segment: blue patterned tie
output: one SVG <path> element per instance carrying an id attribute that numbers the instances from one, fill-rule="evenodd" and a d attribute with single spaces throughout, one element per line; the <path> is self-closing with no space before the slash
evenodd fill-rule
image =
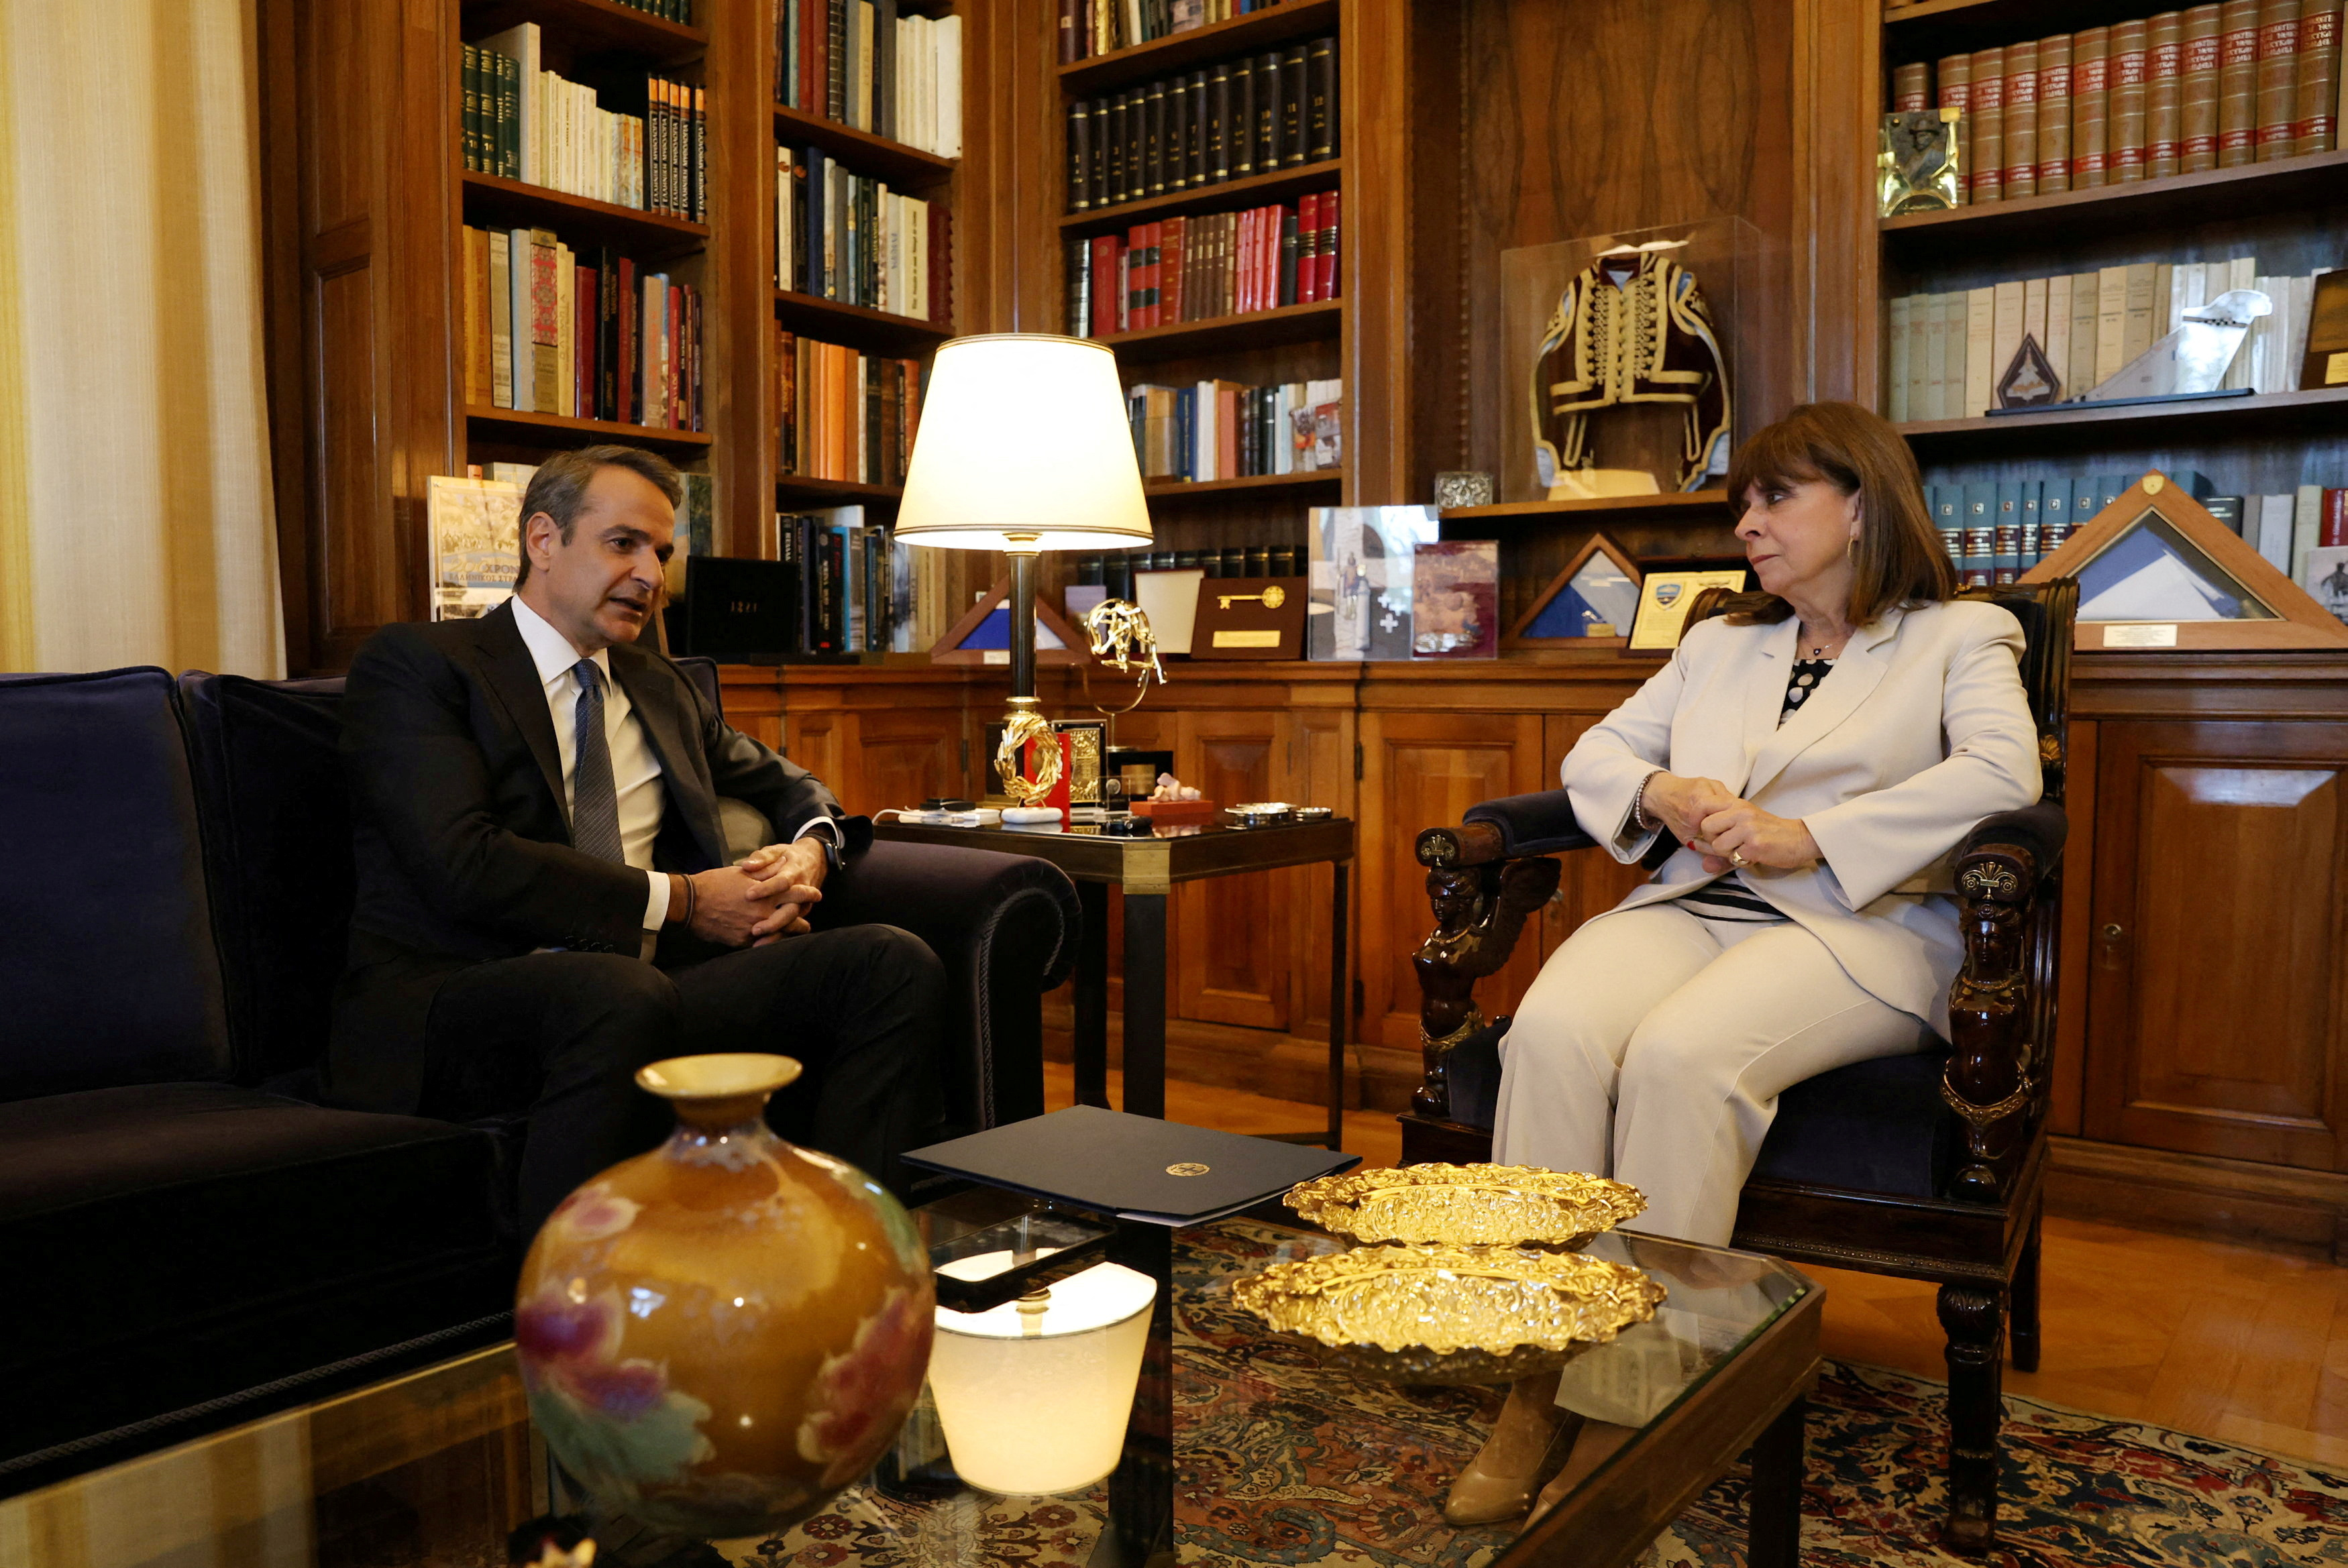
<path id="1" fill-rule="evenodd" d="M 607 739 L 602 671 L 592 659 L 582 659 L 572 669 L 580 689 L 574 710 L 575 734 L 572 815 L 572 836 L 575 848 L 617 864 L 624 861 L 612 761 Z"/>

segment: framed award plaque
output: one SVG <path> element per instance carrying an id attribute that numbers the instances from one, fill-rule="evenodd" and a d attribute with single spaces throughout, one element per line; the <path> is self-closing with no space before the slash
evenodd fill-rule
<path id="1" fill-rule="evenodd" d="M 1197 608 L 1190 646 L 1191 658 L 1201 660 L 1298 660 L 1303 658 L 1303 636 L 1308 598 L 1305 578 L 1202 578 L 1198 586 Z"/>

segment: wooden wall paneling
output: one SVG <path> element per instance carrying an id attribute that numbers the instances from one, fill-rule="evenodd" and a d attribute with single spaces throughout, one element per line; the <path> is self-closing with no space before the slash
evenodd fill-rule
<path id="1" fill-rule="evenodd" d="M 785 725 L 784 694 L 771 666 L 720 666 L 721 699 L 726 722 L 740 732 L 798 761 L 802 759 L 788 752 Z"/>
<path id="2" fill-rule="evenodd" d="M 2073 718 L 2067 723 L 2067 786 L 2065 805 L 2068 825 L 2063 857 L 2061 951 L 2055 1019 L 2056 1028 L 2049 1088 L 2049 1128 L 2053 1133 L 2075 1136 L 2081 1132 L 2089 1039 L 2088 1016 L 2094 937 L 2093 904 L 2096 881 L 2096 798 L 2098 723 Z"/>
<path id="3" fill-rule="evenodd" d="M 1359 822 L 1358 792 L 1354 772 L 1358 727 L 1352 686 L 1292 687 L 1291 693 L 1287 798 L 1296 803 L 1330 806 L 1336 815 Z M 1294 903 L 1284 914 L 1293 935 L 1286 946 L 1290 972 L 1290 1033 L 1299 1036 L 1325 1038 L 1328 1017 L 1328 970 L 1332 938 L 1347 941 L 1348 991 L 1361 975 L 1361 957 L 1354 942 L 1363 895 L 1358 852 L 1349 895 L 1354 916 L 1345 933 L 1333 933 L 1326 919 L 1334 870 L 1326 866 L 1306 867 L 1295 873 Z M 1349 998 L 1347 1027 L 1351 1039 L 1358 1022 L 1352 1018 Z"/>
<path id="4" fill-rule="evenodd" d="M 1880 255 L 1873 173 L 1884 89 L 1879 9 L 1869 0 L 1792 0 L 1792 147 L 1787 162 L 1796 226 L 1782 258 L 1788 267 L 1797 336 L 1787 391 L 1804 399 L 1845 399 L 1878 406 L 1879 350 L 1878 272 Z M 1768 407 L 1748 430 L 1785 412 Z"/>
<path id="5" fill-rule="evenodd" d="M 1415 97 L 1410 0 L 1344 0 L 1339 12 L 1340 128 L 1344 162 L 1339 263 L 1346 343 L 1343 438 L 1347 471 L 1344 505 L 1398 504 L 1420 498 L 1426 492 L 1414 489 L 1410 471 L 1414 411 L 1411 354 L 1412 184 L 1422 151 L 1415 139 L 1423 111 Z"/>
<path id="6" fill-rule="evenodd" d="M 1179 1017 L 1269 1030 L 1290 1028 L 1292 952 L 1302 920 L 1297 902 L 1302 871 L 1283 870 L 1215 878 L 1177 889 L 1179 933 L 1173 952 L 1175 973 L 1169 1005 Z M 1179 713 L 1177 732 L 1182 779 L 1221 805 L 1292 797 L 1289 774 L 1292 723 L 1287 714 L 1268 709 L 1209 709 Z"/>
<path id="7" fill-rule="evenodd" d="M 2092 974 L 2085 1127 L 2089 1136 L 2194 1153 L 2320 1169 L 2339 1169 L 2348 1089 L 2340 1073 L 2344 1026 L 2336 974 L 2348 921 L 2348 723 L 2106 723 L 2100 728 Z"/>
<path id="8" fill-rule="evenodd" d="M 1419 1041 L 1418 993 L 1408 956 L 1431 927 L 1422 869 L 1412 854 L 1416 835 L 1426 826 L 1457 822 L 1467 808 L 1481 801 L 1539 789 L 1543 722 L 1538 713 L 1369 711 L 1361 719 L 1365 763 L 1361 796 L 1362 851 L 1356 885 L 1365 1001 L 1361 1029 L 1364 1043 L 1416 1050 Z M 1514 1003 L 1539 968 L 1538 944 L 1521 944 L 1504 971 L 1485 982 L 1479 994 L 1488 1015 L 1498 1016 Z"/>
<path id="9" fill-rule="evenodd" d="M 706 457 L 716 492 L 714 539 L 720 556 L 757 556 L 770 535 L 777 506 L 777 436 L 780 411 L 774 394 L 775 183 L 775 27 L 767 6 L 730 1 L 702 5 L 699 17 L 710 38 L 702 70 L 710 100 L 708 134 L 710 240 L 705 264 L 705 422 L 715 439 Z"/>
<path id="10" fill-rule="evenodd" d="M 1063 333 L 1057 220 L 1064 210 L 1066 156 L 1056 65 L 1057 6 L 1054 0 L 1002 0 L 998 4 L 962 5 L 964 33 L 964 147 L 955 212 L 954 266 L 956 323 L 964 333 L 1004 331 Z"/>

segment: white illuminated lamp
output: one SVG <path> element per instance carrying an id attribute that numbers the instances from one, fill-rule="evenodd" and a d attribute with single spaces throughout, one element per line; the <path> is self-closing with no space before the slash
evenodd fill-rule
<path id="1" fill-rule="evenodd" d="M 965 1314 L 939 1307 L 929 1379 L 952 1463 L 963 1482 L 980 1490 L 1017 1497 L 1084 1491 L 1114 1471 L 1121 1454 L 1148 1336 L 1157 1286 L 1149 1276 L 1115 1263 L 1102 1263 L 1051 1286 L 1042 1298 L 1011 1302 L 984 1312 Z M 984 1278 L 1012 1266 L 1015 1255 L 1004 1250 L 942 1265 L 941 1272 L 969 1279 Z"/>
<path id="2" fill-rule="evenodd" d="M 1051 334 L 1005 333 L 955 338 L 938 348 L 928 378 L 894 536 L 914 545 L 1004 551 L 1010 559 L 1011 691 L 1002 756 L 1016 757 L 1018 745 L 1046 733 L 1035 695 L 1035 593 L 1037 557 L 1045 549 L 1122 549 L 1148 545 L 1152 533 L 1115 356 L 1098 343 Z"/>

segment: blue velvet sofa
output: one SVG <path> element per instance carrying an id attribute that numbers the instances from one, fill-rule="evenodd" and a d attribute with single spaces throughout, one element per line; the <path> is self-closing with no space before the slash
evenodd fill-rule
<path id="1" fill-rule="evenodd" d="M 352 899 L 349 831 L 335 746 L 341 685 L 130 670 L 0 680 L 0 1494 L 501 1336 L 516 1263 L 508 1171 L 520 1129 L 338 1111 L 313 1102 Z M 1040 999 L 1072 966 L 1080 915 L 1066 875 L 1041 860 L 972 850 L 878 844 L 833 880 L 825 921 L 888 920 L 924 936 L 946 963 L 958 999 L 949 1054 L 950 1132 L 1042 1113 Z"/>

